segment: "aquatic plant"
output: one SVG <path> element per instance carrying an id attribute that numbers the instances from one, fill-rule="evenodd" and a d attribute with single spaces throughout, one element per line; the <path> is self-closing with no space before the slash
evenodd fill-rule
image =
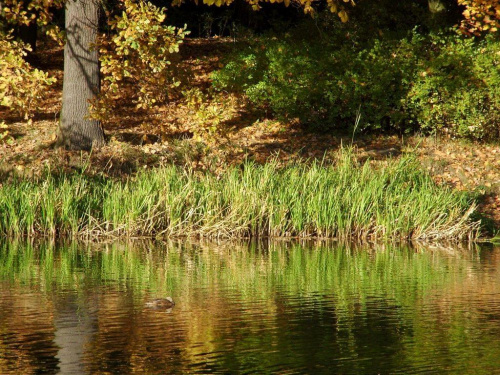
<path id="1" fill-rule="evenodd" d="M 341 150 L 335 165 L 324 165 L 320 162 L 300 163 L 283 167 L 272 161 L 262 165 L 251 162 L 229 168 L 221 174 L 201 173 L 173 166 L 142 172 L 124 181 L 92 177 L 83 174 L 65 175 L 48 174 L 37 180 L 22 179 L 5 183 L 0 192 L 0 233 L 7 235 L 38 236 L 75 236 L 89 238 L 104 236 L 151 236 L 155 237 L 198 236 L 215 238 L 258 237 L 318 237 L 348 239 L 453 239 L 475 238 L 479 233 L 479 223 L 470 219 L 476 208 L 472 195 L 435 183 L 412 155 L 377 165 L 367 162 L 360 164 L 349 150 Z"/>

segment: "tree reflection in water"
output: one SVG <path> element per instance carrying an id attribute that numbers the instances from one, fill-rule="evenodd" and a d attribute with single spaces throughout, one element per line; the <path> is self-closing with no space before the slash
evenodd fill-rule
<path id="1" fill-rule="evenodd" d="M 388 246 L 360 247 L 332 244 L 262 243 L 191 244 L 187 243 L 96 245 L 88 248 L 77 245 L 25 244 L 13 242 L 0 245 L 0 373 L 186 373 L 270 373 L 343 373 L 488 372 L 500 367 L 500 337 L 498 330 L 498 312 L 500 308 L 500 252 L 499 248 L 438 250 Z M 172 295 L 177 305 L 170 311 L 147 309 L 146 300 Z"/>

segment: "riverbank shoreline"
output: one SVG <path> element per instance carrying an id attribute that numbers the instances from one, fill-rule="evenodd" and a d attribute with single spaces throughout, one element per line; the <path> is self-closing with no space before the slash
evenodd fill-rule
<path id="1" fill-rule="evenodd" d="M 351 149 L 342 147 L 333 160 L 296 162 L 283 166 L 275 159 L 263 164 L 249 161 L 215 172 L 204 172 L 172 165 L 140 172 L 126 178 L 119 179 L 98 175 L 88 175 L 84 171 L 69 173 L 47 169 L 41 178 L 13 178 L 3 183 L 0 195 L 0 233 L 9 236 L 81 237 L 85 238 L 146 236 L 157 237 L 196 236 L 210 238 L 286 237 L 293 238 L 334 238 L 342 240 L 416 239 L 435 240 L 453 240 L 476 239 L 480 234 L 480 217 L 477 212 L 477 195 L 459 191 L 433 181 L 429 173 L 422 168 L 417 158 L 410 154 L 376 163 L 369 160 L 360 163 Z"/>
<path id="2" fill-rule="evenodd" d="M 136 109 L 127 94 L 134 87 L 128 87 L 123 94 L 127 98 L 114 117 L 110 117 L 104 125 L 108 143 L 103 148 L 87 153 L 55 149 L 62 91 L 62 47 L 47 48 L 40 60 L 43 69 L 59 80 L 51 86 L 35 116 L 29 123 L 3 108 L 0 109 L 0 118 L 6 119 L 0 142 L 0 187 L 26 180 L 43 182 L 48 172 L 67 176 L 84 174 L 91 181 L 97 180 L 123 182 L 147 171 L 158 170 L 171 165 L 200 174 L 219 176 L 229 168 L 236 168 L 249 161 L 263 166 L 272 159 L 279 168 L 296 163 L 334 163 L 341 148 L 349 146 L 357 163 L 369 162 L 375 169 L 410 155 L 416 159 L 420 169 L 430 175 L 435 184 L 473 196 L 483 223 L 483 234 L 488 230 L 488 237 L 500 232 L 500 144 L 480 143 L 452 139 L 444 135 L 423 137 L 418 135 L 354 134 L 315 133 L 307 131 L 292 118 L 287 122 L 265 117 L 253 111 L 251 106 L 244 99 L 228 96 L 224 102 L 232 117 L 219 125 L 215 133 L 200 132 L 196 115 L 182 99 L 174 100 L 167 106 L 142 110 Z M 192 39 L 186 42 L 182 61 L 186 70 L 191 72 L 196 87 L 206 90 L 210 87 L 209 73 L 220 65 L 218 54 L 230 49 L 231 42 L 221 39 Z"/>

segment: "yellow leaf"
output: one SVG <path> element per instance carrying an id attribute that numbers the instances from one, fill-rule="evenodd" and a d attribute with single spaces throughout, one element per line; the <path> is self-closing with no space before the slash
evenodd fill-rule
<path id="1" fill-rule="evenodd" d="M 348 17 L 347 13 L 343 10 L 341 10 L 338 14 L 338 15 L 343 23 L 344 23 L 348 21 Z"/>

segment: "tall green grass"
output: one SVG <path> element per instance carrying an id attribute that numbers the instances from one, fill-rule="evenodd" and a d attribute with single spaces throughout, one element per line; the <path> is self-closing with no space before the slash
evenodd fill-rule
<path id="1" fill-rule="evenodd" d="M 21 180 L 5 183 L 0 192 L 0 233 L 5 235 L 46 236 L 176 236 L 239 237 L 265 236 L 276 237 L 323 237 L 345 239 L 418 239 L 469 238 L 477 236 L 479 225 L 470 218 L 476 207 L 471 196 L 434 183 L 429 175 L 422 171 L 416 159 L 410 156 L 375 167 L 368 162 L 359 166 L 350 151 L 344 149 L 335 165 L 325 166 L 320 163 L 301 163 L 281 168 L 274 161 L 261 165 L 248 162 L 240 166 L 230 167 L 221 175 L 207 173 L 203 174 L 173 166 L 141 173 L 124 181 L 93 178 L 83 174 L 55 176 L 51 174 L 40 180 Z"/>

